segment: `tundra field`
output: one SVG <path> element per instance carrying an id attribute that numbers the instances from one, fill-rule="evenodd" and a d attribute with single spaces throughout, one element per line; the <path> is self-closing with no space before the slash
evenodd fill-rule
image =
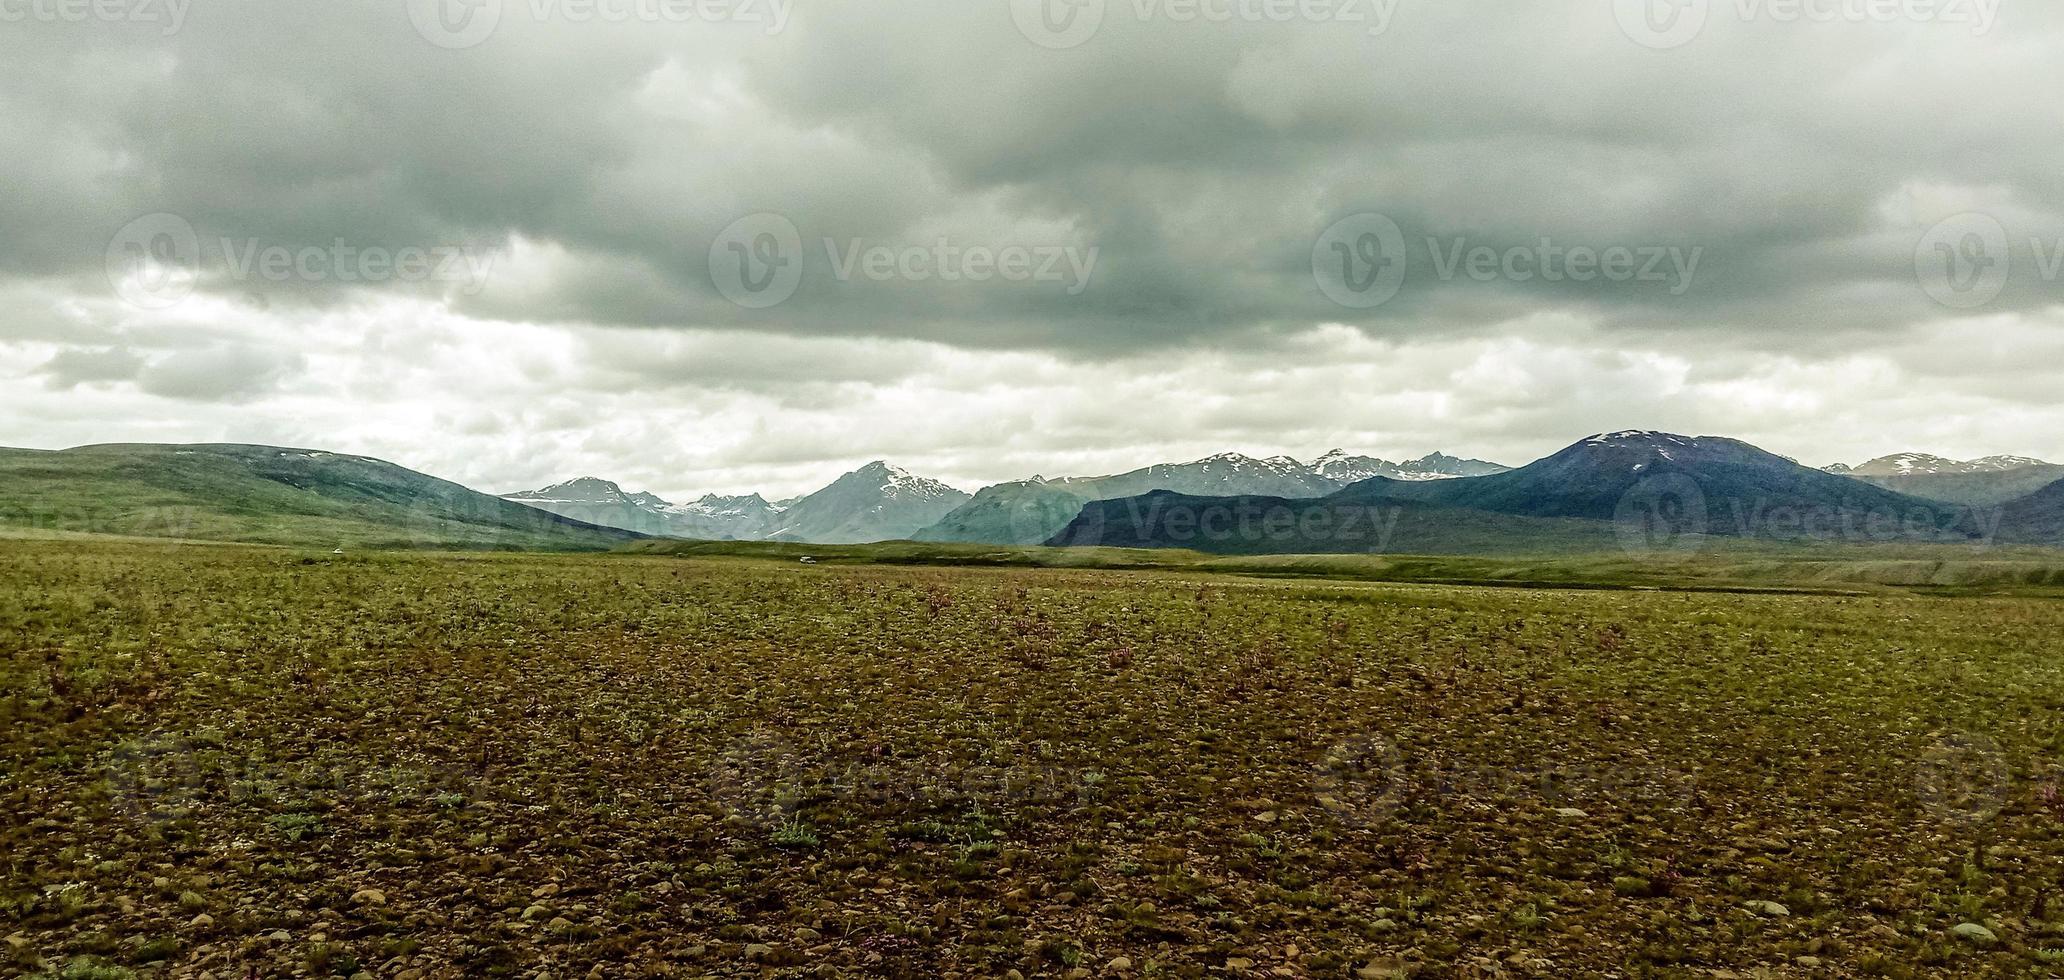
<path id="1" fill-rule="evenodd" d="M 0 541 L 0 974 L 67 977 L 623 977 L 680 975 L 1569 977 L 2064 976 L 2064 602 L 2039 596 L 1836 595 L 1533 589 L 1252 578 L 1195 571 L 855 566 L 673 555 L 343 555 L 222 546 Z"/>

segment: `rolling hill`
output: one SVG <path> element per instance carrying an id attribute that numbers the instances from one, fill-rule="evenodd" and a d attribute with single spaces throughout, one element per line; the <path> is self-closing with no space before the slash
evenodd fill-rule
<path id="1" fill-rule="evenodd" d="M 323 547 L 508 548 L 568 550 L 605 550 L 642 537 L 636 533 L 591 525 L 513 503 L 377 459 L 309 450 L 247 445 L 98 445 L 59 451 L 0 449 L 0 527 L 33 532 L 78 532 Z"/>

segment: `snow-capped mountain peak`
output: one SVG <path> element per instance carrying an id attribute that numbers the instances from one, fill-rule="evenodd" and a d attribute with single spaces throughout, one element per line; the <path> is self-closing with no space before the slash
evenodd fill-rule
<path id="1" fill-rule="evenodd" d="M 514 499 L 532 502 L 555 501 L 574 503 L 616 503 L 624 500 L 626 496 L 620 486 L 614 482 L 594 477 L 580 477 L 537 490 L 507 495 L 509 499 Z"/>
<path id="2" fill-rule="evenodd" d="M 936 500 L 955 495 L 965 500 L 966 494 L 940 481 L 918 476 L 901 467 L 886 461 L 876 460 L 836 480 L 826 491 L 843 485 L 849 488 L 872 487 L 874 491 L 888 498 L 920 500 Z"/>
<path id="3" fill-rule="evenodd" d="M 1828 471 L 1860 476 L 1878 476 L 1885 477 L 2002 472 L 2031 467 L 2049 465 L 2045 461 L 2028 457 L 2002 455 L 1970 460 L 1957 460 L 1927 453 L 1903 452 L 1880 457 L 1851 468 L 1827 467 Z"/>

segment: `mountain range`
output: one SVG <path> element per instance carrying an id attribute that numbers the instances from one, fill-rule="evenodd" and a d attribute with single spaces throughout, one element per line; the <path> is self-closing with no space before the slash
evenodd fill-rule
<path id="1" fill-rule="evenodd" d="M 629 493 L 613 482 L 589 476 L 538 490 L 504 495 L 504 499 L 582 521 L 628 529 L 651 535 L 702 540 L 763 540 L 839 544 L 908 539 L 970 498 L 968 494 L 936 480 L 919 477 L 886 462 L 877 461 L 842 476 L 824 488 L 803 497 L 771 503 L 758 494 L 738 496 L 707 495 L 689 504 L 673 504 L 651 493 Z"/>
<path id="2" fill-rule="evenodd" d="M 1523 468 L 1496 474 L 1428 483 L 1371 478 L 1319 499 L 1157 494 L 1096 502 L 1086 507 L 1047 543 L 1068 546 L 1179 547 L 1217 553 L 1255 553 L 1551 551 L 1617 546 L 1638 550 L 1676 550 L 1712 537 L 1864 543 L 1973 542 L 2064 543 L 2064 488 L 2055 487 L 1991 511 L 1905 494 L 1841 474 L 1812 469 L 1738 440 L 1625 430 L 1593 436 Z"/>
<path id="3" fill-rule="evenodd" d="M 846 544 L 905 539 L 986 543 L 1179 547 L 1216 552 L 1555 552 L 1607 548 L 1673 548 L 1711 538 L 1885 542 L 1970 542 L 2064 545 L 2064 468 L 2019 456 L 1962 462 L 1907 453 L 1854 467 L 1809 468 L 1736 439 L 1630 430 L 1593 436 L 1518 469 L 1438 454 L 1400 464 L 1336 451 L 1311 462 L 1227 454 L 1100 477 L 1031 478 L 967 493 L 883 462 L 870 463 L 801 498 L 771 502 L 759 495 L 707 496 L 681 505 L 592 476 L 498 498 L 373 458 L 314 450 L 238 445 L 109 445 L 58 451 L 0 449 L 0 532 L 98 533 L 313 546 L 568 549 L 610 549 L 646 537 Z"/>
<path id="4" fill-rule="evenodd" d="M 793 501 L 770 503 L 757 494 L 738 496 L 707 495 L 689 504 L 672 504 L 653 494 L 625 492 L 616 482 L 585 476 L 538 490 L 503 495 L 506 500 L 589 523 L 632 530 L 648 535 L 703 540 L 758 540 L 768 537 L 776 529 L 779 516 Z"/>
<path id="5" fill-rule="evenodd" d="M 1992 456 L 1963 461 L 1922 453 L 1907 452 L 1880 457 L 1853 467 L 1837 463 L 1824 468 L 1828 472 L 1859 477 L 1893 477 L 2000 472 L 2051 465 L 2042 460 L 2018 456 Z"/>
<path id="6" fill-rule="evenodd" d="M 1089 501 L 1166 490 L 1205 494 L 1276 494 L 1288 497 L 1317 497 L 1371 477 L 1418 482 L 1492 474 L 1508 469 L 1497 464 L 1436 454 L 1400 463 L 1334 450 L 1308 464 L 1283 456 L 1260 459 L 1230 452 L 1182 464 L 1159 464 L 1112 476 L 1032 479 L 986 487 L 973 496 L 879 460 L 842 477 L 812 495 L 771 504 L 758 494 L 732 497 L 706 496 L 691 504 L 673 504 L 653 494 L 626 492 L 617 484 L 591 476 L 504 498 L 578 520 L 655 535 L 705 540 L 768 540 L 840 544 L 905 539 L 1036 545 L 1059 531 Z"/>
<path id="7" fill-rule="evenodd" d="M 1842 474 L 1906 494 L 1973 506 L 1993 506 L 2024 497 L 2064 477 L 2064 467 L 2023 456 L 1993 456 L 1963 461 L 1922 453 L 1900 453 L 1875 459 L 1853 467 L 1838 463 L 1825 468 L 1828 472 Z"/>

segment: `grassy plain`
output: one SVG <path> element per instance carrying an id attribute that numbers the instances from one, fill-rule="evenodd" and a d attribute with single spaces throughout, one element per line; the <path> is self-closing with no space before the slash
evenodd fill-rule
<path id="1" fill-rule="evenodd" d="M 2038 596 L 1838 595 L 1505 588 L 1249 577 L 1227 568 L 1082 569 L 855 564 L 826 548 L 821 564 L 676 554 L 576 556 L 329 553 L 190 545 L 0 540 L 0 972 L 82 977 L 830 975 L 955 976 L 2030 976 L 2064 975 L 2064 804 L 2056 783 L 2064 736 L 2064 603 Z"/>

